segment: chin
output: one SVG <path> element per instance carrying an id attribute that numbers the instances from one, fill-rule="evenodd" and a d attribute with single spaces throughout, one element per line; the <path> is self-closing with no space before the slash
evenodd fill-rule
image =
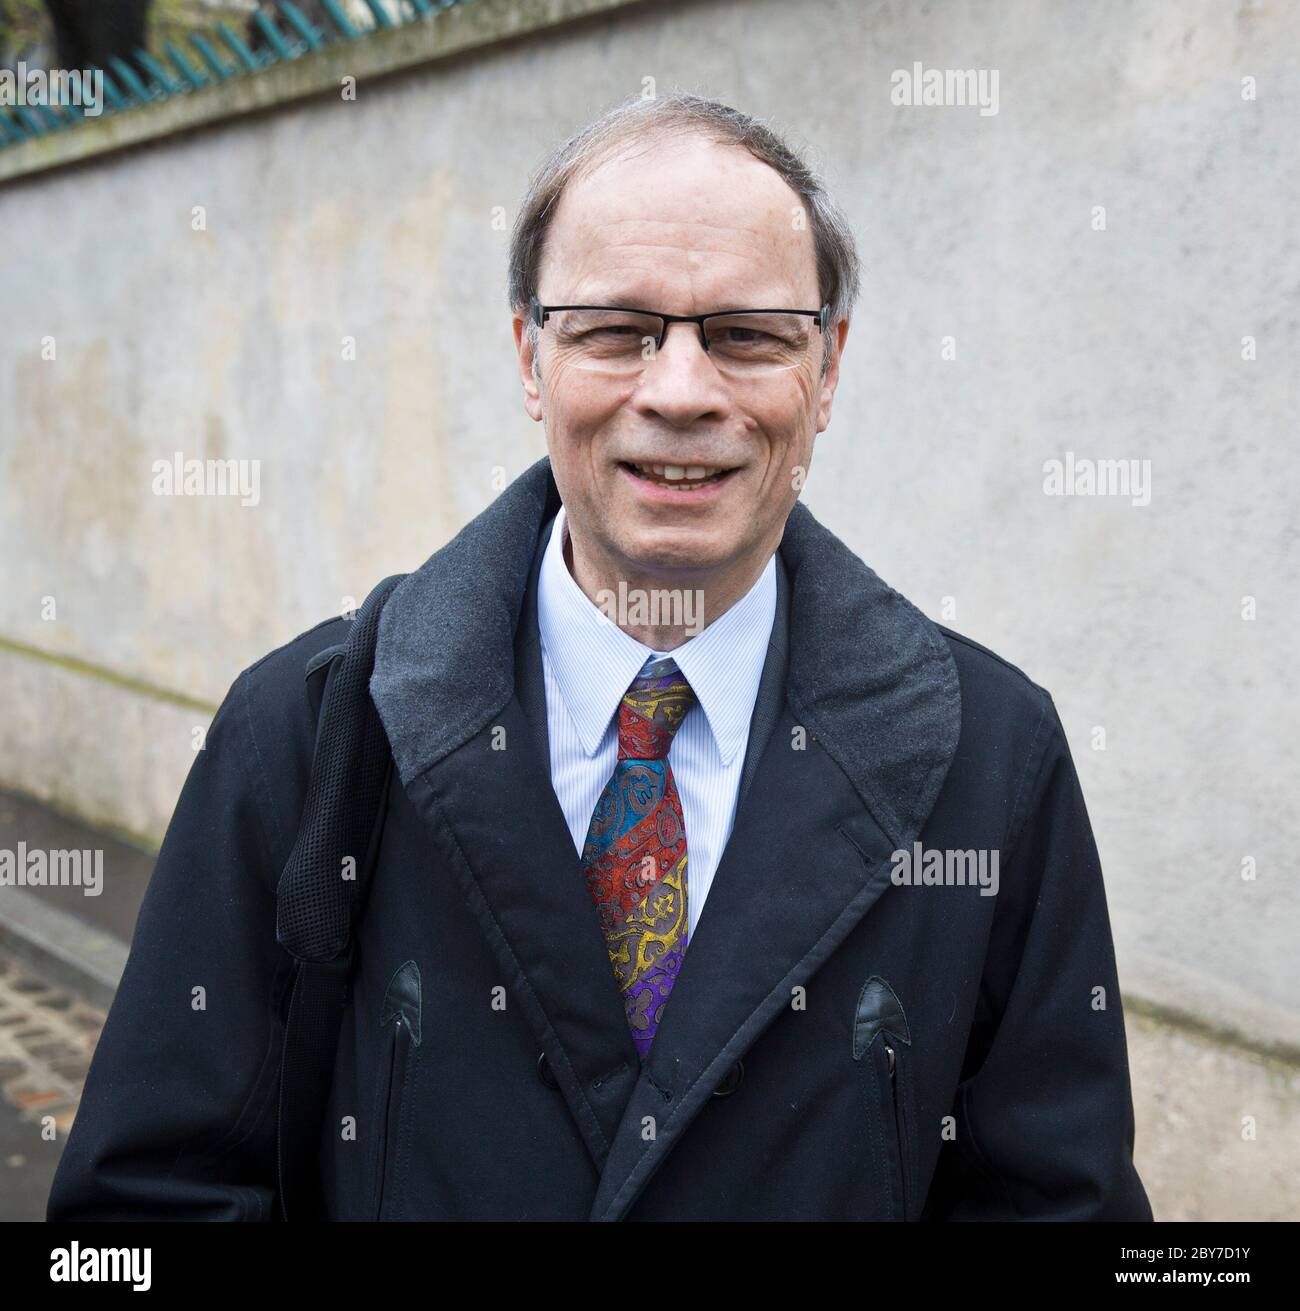
<path id="1" fill-rule="evenodd" d="M 626 539 L 622 544 L 623 556 L 649 571 L 704 571 L 722 568 L 734 560 L 741 548 L 740 542 L 719 541 L 716 532 L 684 527 L 649 530 Z"/>

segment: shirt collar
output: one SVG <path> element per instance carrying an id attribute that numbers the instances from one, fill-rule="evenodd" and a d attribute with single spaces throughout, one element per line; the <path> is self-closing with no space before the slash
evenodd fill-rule
<path id="1" fill-rule="evenodd" d="M 583 594 L 566 565 L 562 551 L 568 533 L 563 506 L 556 517 L 539 572 L 537 602 L 540 639 L 552 673 L 588 758 L 595 755 L 626 690 L 648 659 L 668 654 L 691 686 L 706 717 L 722 762 L 729 765 L 746 741 L 776 610 L 776 563 L 773 555 L 750 590 L 720 617 L 672 652 L 657 652 L 623 631 Z"/>

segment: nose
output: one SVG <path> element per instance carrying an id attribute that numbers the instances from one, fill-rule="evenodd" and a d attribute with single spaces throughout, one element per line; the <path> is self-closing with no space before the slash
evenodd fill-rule
<path id="1" fill-rule="evenodd" d="M 688 322 L 675 322 L 666 325 L 661 344 L 654 357 L 657 358 L 667 352 L 675 329 L 677 332 L 678 345 L 674 348 L 677 353 L 684 351 L 689 355 L 692 349 L 707 361 L 709 357 L 704 345 L 703 331 L 701 325 Z"/>
<path id="2" fill-rule="evenodd" d="M 677 426 L 687 425 L 703 417 L 717 417 L 726 413 L 732 404 L 729 389 L 704 348 L 699 324 L 678 322 L 667 325 L 661 346 L 647 362 L 631 402 L 646 413 L 654 413 Z"/>

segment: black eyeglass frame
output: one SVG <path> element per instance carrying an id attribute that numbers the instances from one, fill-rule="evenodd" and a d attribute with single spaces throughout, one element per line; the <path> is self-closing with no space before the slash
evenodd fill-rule
<path id="1" fill-rule="evenodd" d="M 777 313 L 814 317 L 817 328 L 825 335 L 831 308 L 828 302 L 818 310 L 777 308 L 761 309 L 735 309 L 696 315 L 671 315 L 638 307 L 602 305 L 542 305 L 535 294 L 529 298 L 529 319 L 540 329 L 544 329 L 546 320 L 554 312 L 569 310 L 611 310 L 657 317 L 664 323 L 655 345 L 656 352 L 662 348 L 662 342 L 669 326 L 677 322 L 692 322 L 698 326 L 702 348 L 707 352 L 709 348 L 705 330 L 705 321 L 711 318 L 741 315 Z"/>

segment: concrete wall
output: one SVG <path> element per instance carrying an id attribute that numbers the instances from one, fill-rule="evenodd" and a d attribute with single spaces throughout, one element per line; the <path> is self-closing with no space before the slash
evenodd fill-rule
<path id="1" fill-rule="evenodd" d="M 396 569 L 415 567 L 493 497 L 495 468 L 512 477 L 545 451 L 542 433 L 522 411 L 503 287 L 508 233 L 529 172 L 548 146 L 626 93 L 683 86 L 768 117 L 821 167 L 856 225 L 867 273 L 831 427 L 821 438 L 806 501 L 884 577 L 933 616 L 993 648 L 1052 691 L 1068 728 L 1103 859 L 1123 981 L 1134 1006 L 1289 1057 L 1300 1051 L 1296 790 L 1300 717 L 1291 664 L 1300 639 L 1296 500 L 1300 171 L 1300 10 L 1283 0 L 929 5 L 707 0 L 650 5 L 545 4 L 538 30 L 524 33 L 518 3 L 454 9 L 461 45 L 411 47 L 364 71 L 355 103 L 334 92 L 347 51 L 312 82 L 308 62 L 230 92 L 216 123 L 187 133 L 204 100 L 121 118 L 76 164 L 30 148 L 30 175 L 0 152 L 5 314 L 0 317 L 0 556 L 0 783 L 151 838 L 159 836 L 192 756 L 192 733 L 240 669 Z M 260 502 L 152 495 L 151 464 L 173 454 L 260 460 Z M 891 73 L 913 66 L 999 70 L 999 109 L 891 105 Z M 1045 496 L 1043 463 L 1064 457 L 1150 460 L 1151 500 Z M 1240 1106 L 1230 1097 L 1207 1130 L 1238 1142 Z M 95 153 L 155 130 L 162 135 L 124 152 Z M 572 7 L 592 16 L 551 28 Z"/>

